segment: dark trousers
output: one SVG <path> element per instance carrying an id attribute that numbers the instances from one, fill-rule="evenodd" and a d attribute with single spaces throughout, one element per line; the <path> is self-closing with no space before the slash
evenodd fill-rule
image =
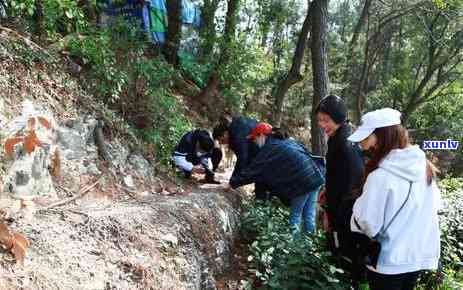
<path id="1" fill-rule="evenodd" d="M 328 240 L 328 244 L 329 248 L 332 253 L 339 258 L 337 262 L 337 266 L 341 268 L 348 273 L 350 279 L 351 285 L 354 289 L 359 289 L 359 285 L 366 280 L 366 268 L 364 264 L 360 259 L 356 233 L 353 233 L 349 230 L 337 230 L 337 240 L 338 248 L 335 244 L 334 231 L 327 236 Z"/>
<path id="2" fill-rule="evenodd" d="M 367 270 L 367 277 L 370 289 L 371 290 L 413 290 L 416 284 L 420 274 L 420 271 L 401 274 L 392 275 L 388 275 L 382 274 Z"/>
<path id="3" fill-rule="evenodd" d="M 264 201 L 266 201 L 270 199 L 270 193 L 265 185 L 266 184 L 256 183 L 255 184 L 255 200 Z"/>
<path id="4" fill-rule="evenodd" d="M 212 166 L 213 166 L 212 171 L 214 171 L 215 172 L 219 166 L 221 161 L 223 157 L 223 156 L 222 152 L 220 148 L 214 148 L 212 152 L 211 158 Z"/>

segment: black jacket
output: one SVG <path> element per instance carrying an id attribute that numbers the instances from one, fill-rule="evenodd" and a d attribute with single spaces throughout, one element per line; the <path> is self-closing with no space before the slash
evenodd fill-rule
<path id="1" fill-rule="evenodd" d="M 200 129 L 196 129 L 196 130 L 186 133 L 181 139 L 175 149 L 174 155 L 186 156 L 187 161 L 192 163 L 193 165 L 197 165 L 201 163 L 201 158 L 197 157 L 196 152 L 196 145 L 200 137 L 204 137 L 212 139 L 209 133 L 205 130 Z M 203 158 L 210 158 L 212 152 L 208 152 Z"/>
<path id="2" fill-rule="evenodd" d="M 324 182 L 323 174 L 318 170 L 316 165 L 305 148 L 301 144 L 289 139 L 279 140 L 270 137 L 265 144 L 259 151 L 257 155 L 248 167 L 235 176 L 232 177 L 230 183 L 233 188 L 252 183 L 262 183 L 269 189 L 272 194 L 287 199 L 291 199 L 297 196 L 303 195 L 321 186 Z"/>
<path id="3" fill-rule="evenodd" d="M 363 178 L 364 166 L 362 155 L 359 147 L 346 139 L 351 133 L 351 127 L 347 124 L 343 124 L 336 132 L 334 136 L 330 137 L 328 141 L 328 151 L 326 157 L 327 166 L 326 179 L 326 189 L 328 212 L 330 219 L 333 224 L 334 229 L 339 230 L 345 230 L 350 228 L 350 218 L 353 204 L 358 196 Z"/>
<path id="4" fill-rule="evenodd" d="M 229 145 L 230 149 L 234 152 L 237 158 L 232 177 L 237 175 L 241 171 L 248 166 L 253 158 L 257 155 L 258 149 L 256 145 L 251 141 L 246 138 L 256 126 L 258 122 L 254 119 L 246 117 L 238 117 L 233 119 L 229 127 Z"/>

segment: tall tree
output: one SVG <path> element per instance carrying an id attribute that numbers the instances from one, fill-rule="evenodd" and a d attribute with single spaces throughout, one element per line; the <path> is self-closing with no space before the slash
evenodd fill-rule
<path id="1" fill-rule="evenodd" d="M 279 127 L 281 123 L 283 107 L 283 102 L 286 94 L 290 87 L 304 79 L 300 72 L 302 64 L 304 57 L 304 53 L 306 45 L 309 32 L 311 28 L 311 14 L 312 4 L 310 0 L 308 0 L 308 8 L 306 16 L 298 38 L 297 44 L 294 53 L 291 67 L 289 71 L 282 79 L 275 90 L 274 97 L 275 101 L 273 113 L 273 120 L 274 125 Z"/>
<path id="2" fill-rule="evenodd" d="M 178 51 L 180 46 L 181 36 L 181 30 L 182 22 L 181 18 L 182 10 L 181 0 L 169 0 L 167 2 L 168 20 L 168 24 L 166 42 L 164 49 L 164 53 L 168 62 L 176 67 L 178 64 Z"/>
<path id="3" fill-rule="evenodd" d="M 314 93 L 312 100 L 311 129 L 311 136 L 312 150 L 317 154 L 325 154 L 326 150 L 326 142 L 317 123 L 317 117 L 315 111 L 321 99 L 328 94 L 328 85 L 329 81 L 328 76 L 327 45 L 327 29 L 328 7 L 328 0 L 315 0 L 313 3 L 313 12 L 311 38 L 311 56 L 312 62 L 313 84 Z"/>
<path id="4" fill-rule="evenodd" d="M 41 40 L 42 38 L 45 34 L 44 11 L 44 5 L 43 0 L 35 0 L 34 14 L 33 16 L 35 23 L 35 35 L 38 40 Z"/>
<path id="5" fill-rule="evenodd" d="M 404 122 L 423 104 L 432 100 L 454 94 L 462 93 L 462 91 L 456 92 L 449 90 L 456 81 L 461 80 L 463 73 L 462 63 L 463 61 L 463 31 L 460 25 L 462 19 L 463 5 L 459 7 L 459 12 L 455 11 L 448 13 L 441 11 L 432 10 L 433 7 L 427 7 L 419 13 L 417 19 L 423 26 L 421 30 L 423 36 L 420 38 L 413 39 L 414 44 L 422 47 L 415 56 L 416 61 L 414 72 L 409 78 L 411 84 L 405 92 L 405 96 L 400 100 L 395 101 L 401 105 Z"/>
<path id="6" fill-rule="evenodd" d="M 347 101 L 353 103 L 352 97 L 355 96 L 354 91 L 356 86 L 359 89 L 359 84 L 363 83 L 363 80 L 357 81 L 358 77 L 356 73 L 353 73 L 353 69 L 358 66 L 358 58 L 355 54 L 355 50 L 357 46 L 361 33 L 364 28 L 368 23 L 370 12 L 370 8 L 373 1 L 371 0 L 363 0 L 363 7 L 358 20 L 356 24 L 350 41 L 348 47 L 348 54 L 347 56 L 348 64 L 345 68 L 344 73 L 344 81 L 348 82 L 348 86 L 344 89 L 343 94 L 344 97 L 347 97 Z M 355 97 L 356 101 L 355 104 L 355 108 L 354 112 L 356 113 L 354 118 L 355 122 L 359 122 L 360 118 L 363 97 Z M 365 53 L 368 54 L 368 45 L 365 49 Z M 364 63 L 363 72 L 366 69 Z M 358 90 L 357 91 L 357 93 L 363 93 Z M 364 74 L 361 75 L 364 77 Z"/>
<path id="7" fill-rule="evenodd" d="M 212 54 L 214 49 L 214 45 L 216 42 L 216 31 L 215 16 L 220 0 L 205 0 L 202 9 L 202 15 L 203 25 L 199 31 L 201 39 L 201 55 L 204 60 L 208 59 Z"/>
<path id="8" fill-rule="evenodd" d="M 219 93 L 220 79 L 220 70 L 225 68 L 229 62 L 230 58 L 230 50 L 232 47 L 234 41 L 237 22 L 237 13 L 239 5 L 240 0 L 228 0 L 224 31 L 222 40 L 221 45 L 220 55 L 208 79 L 207 85 L 201 91 L 196 97 L 200 102 L 207 105 L 212 104 L 213 100 L 218 97 Z"/>

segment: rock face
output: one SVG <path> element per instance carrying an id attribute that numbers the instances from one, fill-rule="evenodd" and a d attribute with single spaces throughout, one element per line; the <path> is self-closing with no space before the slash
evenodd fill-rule
<path id="1" fill-rule="evenodd" d="M 4 190 L 14 197 L 19 198 L 28 199 L 37 196 L 56 196 L 50 173 L 48 169 L 50 165 L 51 157 L 54 147 L 54 135 L 53 131 L 54 123 L 53 117 L 47 112 L 43 111 L 37 111 L 31 101 L 24 101 L 21 115 L 8 122 L 8 125 L 2 128 L 1 135 L 5 136 L 5 151 L 6 157 L 10 160 L 6 163 L 8 168 L 4 182 Z"/>

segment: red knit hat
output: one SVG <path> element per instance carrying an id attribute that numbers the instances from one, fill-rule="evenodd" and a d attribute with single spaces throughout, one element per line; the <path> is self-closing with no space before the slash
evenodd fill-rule
<path id="1" fill-rule="evenodd" d="M 251 131 L 250 135 L 247 136 L 248 139 L 253 140 L 259 135 L 261 134 L 266 135 L 270 135 L 272 132 L 272 127 L 271 125 L 267 123 L 261 122 L 262 123 L 258 123 L 256 127 Z"/>

